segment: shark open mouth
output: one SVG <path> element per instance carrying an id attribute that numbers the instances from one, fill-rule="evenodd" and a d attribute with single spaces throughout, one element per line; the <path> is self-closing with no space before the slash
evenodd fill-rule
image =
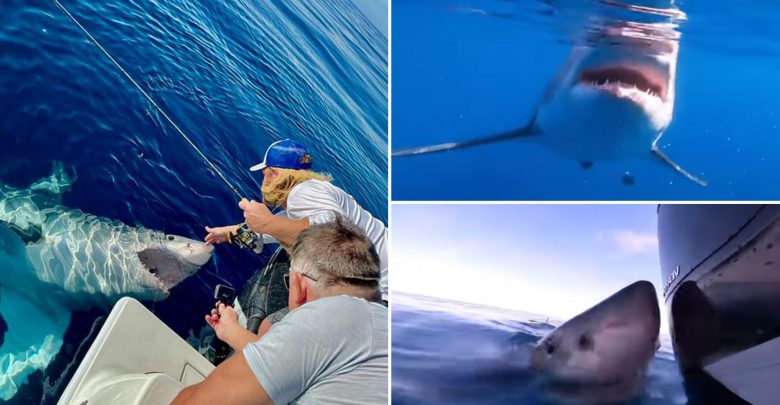
<path id="1" fill-rule="evenodd" d="M 152 267 L 153 268 L 148 268 L 144 266 L 149 273 L 154 277 L 160 288 L 165 294 L 169 293 L 170 285 L 175 284 L 164 279 L 160 273 L 159 269 Z"/>
<path id="2" fill-rule="evenodd" d="M 621 90 L 637 89 L 651 96 L 657 97 L 662 100 L 666 100 L 668 89 L 667 73 L 660 71 L 651 66 L 610 66 L 606 67 L 586 70 L 582 72 L 579 82 L 584 85 L 594 87 L 612 94 L 616 96 L 621 96 Z"/>
<path id="3" fill-rule="evenodd" d="M 180 263 L 181 259 L 173 253 L 161 248 L 150 248 L 137 253 L 142 266 L 142 271 L 146 272 L 151 276 L 151 280 L 157 288 L 161 289 L 164 293 L 168 294 L 170 289 L 176 285 L 186 277 L 183 276 L 184 272 Z"/>

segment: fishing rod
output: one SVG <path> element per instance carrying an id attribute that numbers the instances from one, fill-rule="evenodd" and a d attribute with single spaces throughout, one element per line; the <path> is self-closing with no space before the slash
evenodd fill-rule
<path id="1" fill-rule="evenodd" d="M 151 104 L 164 118 L 171 126 L 196 152 L 208 166 L 228 187 L 240 200 L 246 199 L 239 191 L 207 157 L 173 120 L 128 72 L 99 42 L 59 0 L 52 0 L 55 4 L 83 33 L 113 64 Z M 228 241 L 235 243 L 242 247 L 251 249 L 259 254 L 262 251 L 263 243 L 262 237 L 251 231 L 246 223 L 243 223 L 232 237 L 228 235 Z"/>

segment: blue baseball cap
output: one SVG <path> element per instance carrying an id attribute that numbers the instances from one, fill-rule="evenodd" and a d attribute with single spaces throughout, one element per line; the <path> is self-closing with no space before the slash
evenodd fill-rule
<path id="1" fill-rule="evenodd" d="M 284 139 L 273 143 L 268 147 L 265 153 L 263 162 L 250 167 L 250 171 L 260 171 L 268 167 L 291 169 L 297 169 L 306 170 L 311 168 L 312 164 L 312 158 L 305 146 L 289 139 Z"/>

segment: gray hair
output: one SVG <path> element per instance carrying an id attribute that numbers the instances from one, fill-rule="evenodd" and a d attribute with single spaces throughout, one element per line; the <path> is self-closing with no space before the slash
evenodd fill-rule
<path id="1" fill-rule="evenodd" d="M 380 277 L 380 262 L 379 257 L 373 245 L 360 228 L 337 216 L 336 220 L 328 223 L 312 225 L 299 234 L 290 251 L 291 265 L 297 272 L 308 275 L 317 279 L 319 283 L 326 287 L 341 284 L 369 288 L 377 288 Z"/>

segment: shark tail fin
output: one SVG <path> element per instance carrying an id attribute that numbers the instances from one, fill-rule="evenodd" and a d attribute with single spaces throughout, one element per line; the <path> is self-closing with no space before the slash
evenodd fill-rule
<path id="1" fill-rule="evenodd" d="M 533 126 L 534 119 L 529 124 L 524 127 L 502 133 L 476 138 L 461 142 L 453 142 L 403 149 L 392 152 L 393 157 L 409 156 L 434 153 L 466 148 L 517 138 L 532 136 L 538 134 L 534 125 Z"/>
<path id="2" fill-rule="evenodd" d="M 666 164 L 685 177 L 690 180 L 700 185 L 705 187 L 708 185 L 707 181 L 696 176 L 692 174 L 683 168 L 678 164 L 672 160 L 662 151 L 654 144 L 651 150 L 658 157 Z"/>

